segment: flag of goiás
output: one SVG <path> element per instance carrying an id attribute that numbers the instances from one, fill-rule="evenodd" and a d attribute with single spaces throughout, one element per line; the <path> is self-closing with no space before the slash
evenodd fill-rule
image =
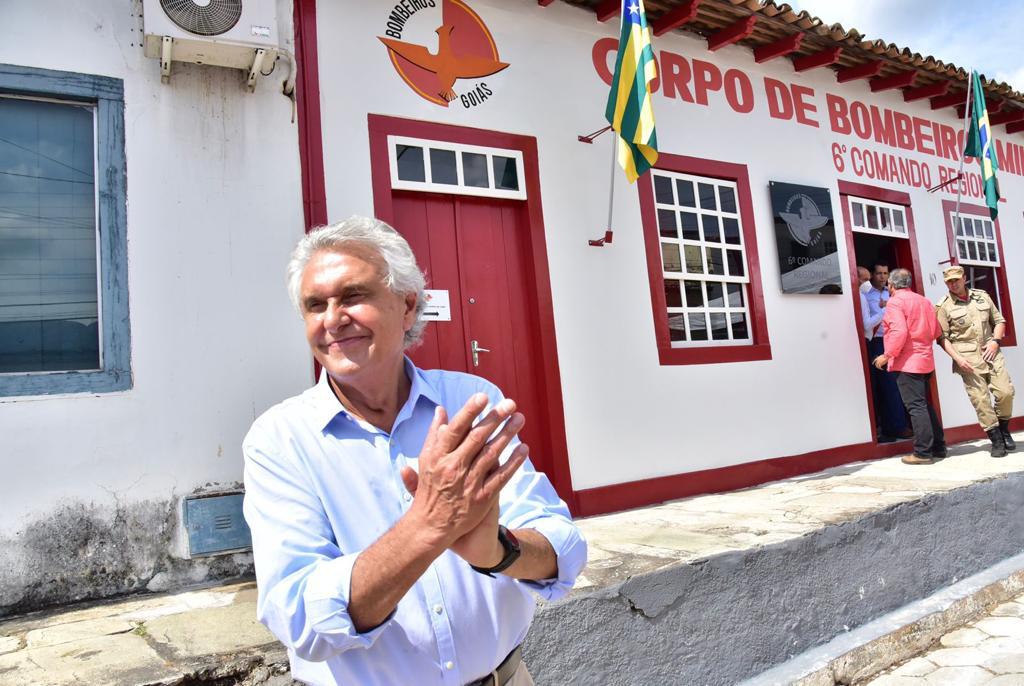
<path id="1" fill-rule="evenodd" d="M 657 70 L 642 0 L 623 0 L 621 30 L 614 75 L 606 109 L 606 118 L 618 135 L 618 159 L 631 183 L 653 166 L 657 159 L 657 142 L 650 84 L 656 78 Z"/>

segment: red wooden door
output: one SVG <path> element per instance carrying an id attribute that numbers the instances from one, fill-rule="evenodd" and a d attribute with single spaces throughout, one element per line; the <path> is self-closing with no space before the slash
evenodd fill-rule
<path id="1" fill-rule="evenodd" d="M 538 470 L 548 470 L 552 448 L 545 413 L 541 412 L 542 368 L 531 331 L 532 311 L 528 278 L 532 277 L 528 254 L 526 210 L 523 202 L 460 196 L 393 191 L 394 226 L 407 238 L 427 276 L 428 289 L 448 290 L 452 321 L 433 321 L 428 324 L 422 343 L 409 356 L 421 368 L 440 368 L 477 374 L 495 383 L 507 397 L 514 399 L 528 420 L 520 438 L 531 446 L 531 459 Z M 474 361 L 473 341 L 479 350 Z"/>

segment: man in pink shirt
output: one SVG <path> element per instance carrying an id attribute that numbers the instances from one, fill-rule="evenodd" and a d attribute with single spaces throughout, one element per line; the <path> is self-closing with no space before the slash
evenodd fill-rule
<path id="1" fill-rule="evenodd" d="M 874 360 L 875 367 L 896 373 L 900 395 L 910 416 L 914 434 L 914 453 L 901 459 L 908 464 L 932 464 L 935 458 L 944 458 L 947 454 L 942 427 L 928 399 L 929 382 L 935 368 L 933 345 L 942 333 L 933 306 L 928 299 L 910 290 L 911 274 L 907 269 L 895 269 L 890 274 L 888 284 L 890 296 L 883 320 L 884 328 L 884 353 Z"/>

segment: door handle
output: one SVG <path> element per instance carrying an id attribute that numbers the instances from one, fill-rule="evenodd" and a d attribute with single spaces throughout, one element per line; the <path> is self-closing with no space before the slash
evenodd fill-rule
<path id="1" fill-rule="evenodd" d="M 471 348 L 472 356 L 474 367 L 479 367 L 479 353 L 487 353 L 491 352 L 490 350 L 479 346 L 478 341 L 472 339 L 471 344 Z"/>

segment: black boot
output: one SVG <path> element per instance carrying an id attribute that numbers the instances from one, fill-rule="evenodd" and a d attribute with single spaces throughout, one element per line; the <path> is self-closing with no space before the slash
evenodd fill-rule
<path id="1" fill-rule="evenodd" d="M 1010 432 L 1009 427 L 1009 420 L 999 420 L 999 428 L 1003 436 L 1005 447 L 1008 451 L 1012 451 L 1016 449 L 1016 445 Z"/>
<path id="2" fill-rule="evenodd" d="M 994 458 L 998 458 L 1005 457 L 1007 454 L 1006 448 L 1002 432 L 998 426 L 986 431 L 991 443 L 990 455 Z"/>

